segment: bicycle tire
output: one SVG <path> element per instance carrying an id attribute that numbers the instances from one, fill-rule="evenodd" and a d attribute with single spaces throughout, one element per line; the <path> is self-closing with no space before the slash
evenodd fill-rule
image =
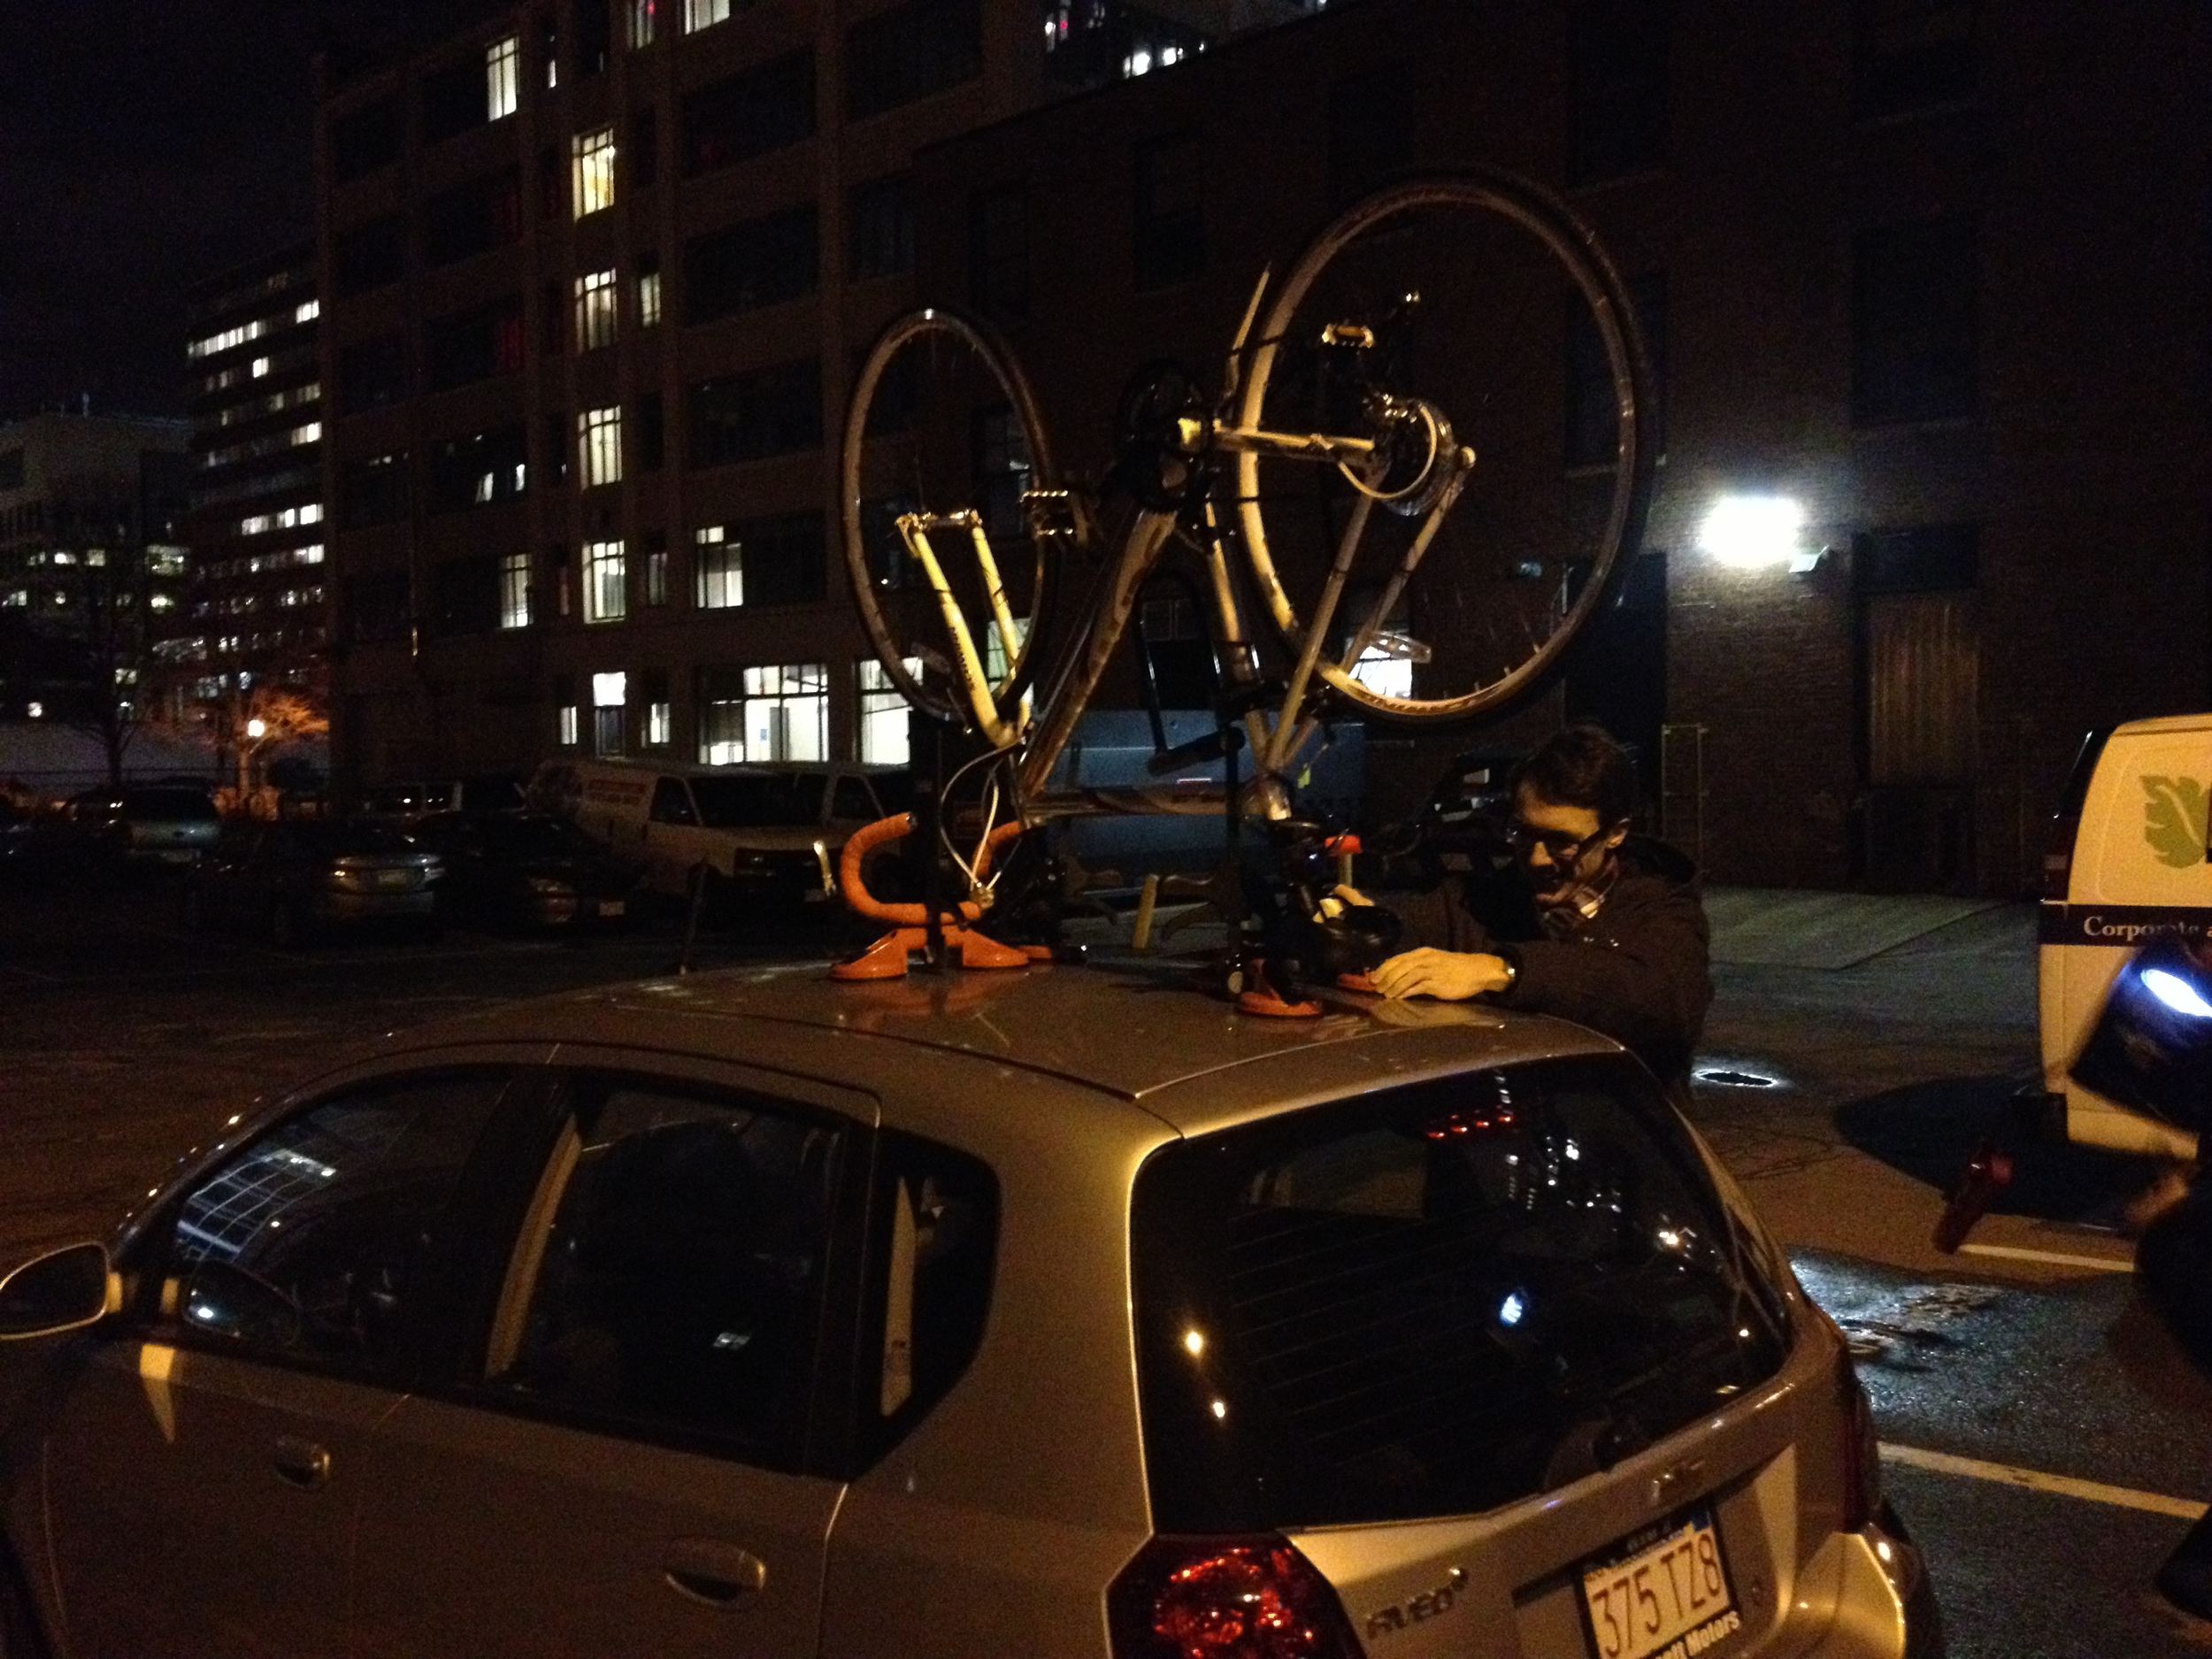
<path id="1" fill-rule="evenodd" d="M 1546 419 L 1547 400 L 1525 396 L 1516 403 L 1476 382 L 1422 388 L 1451 425 L 1455 444 L 1472 439 L 1475 464 L 1416 575 L 1427 588 L 1450 596 L 1425 623 L 1448 656 L 1411 695 L 1371 687 L 1323 649 L 1315 672 L 1345 699 L 1389 720 L 1437 725 L 1496 712 L 1537 689 L 1563 664 L 1570 647 L 1611 595 L 1640 540 L 1651 495 L 1655 409 L 1647 349 L 1629 288 L 1594 231 L 1553 193 L 1506 172 L 1472 169 L 1387 185 L 1344 211 L 1309 242 L 1276 288 L 1244 363 L 1233 404 L 1239 426 L 1283 429 L 1293 359 L 1313 364 L 1335 346 L 1303 342 L 1333 296 L 1332 273 L 1363 247 L 1377 265 L 1394 243 L 1455 245 L 1428 222 L 1463 221 L 1466 250 L 1498 246 L 1497 281 L 1510 280 L 1530 317 L 1525 351 L 1553 342 L 1563 388 L 1578 304 L 1600 349 L 1615 417 L 1612 441 L 1597 463 L 1572 467 L 1565 419 Z M 1326 480 L 1313 488 L 1322 498 L 1321 529 L 1307 535 L 1302 561 L 1287 552 L 1282 479 L 1317 464 L 1264 457 L 1248 449 L 1229 468 L 1242 541 L 1263 606 L 1295 657 L 1307 631 L 1285 566 L 1314 563 L 1314 543 L 1331 534 Z M 1473 545 L 1482 518 L 1503 503 L 1478 493 L 1518 479 L 1525 500 L 1551 512 L 1564 530 L 1602 488 L 1602 516 L 1586 541 L 1543 544 L 1540 511 L 1486 549 Z M 1463 334 L 1442 336 L 1453 355 L 1471 364 L 1519 344 Z M 1447 295 L 1492 274 L 1436 256 Z M 1395 287 L 1404 335 L 1417 335 L 1423 288 Z M 1483 330 L 1493 313 L 1480 305 L 1456 320 L 1460 330 Z M 1526 639 L 1515 644 L 1495 618 L 1510 611 Z M 1555 328 L 1539 315 L 1547 287 L 1555 307 Z M 1490 382 L 1509 392 L 1526 369 Z M 1486 626 L 1495 648 L 1475 637 Z M 1326 366 L 1306 373 L 1325 382 Z"/>
<path id="2" fill-rule="evenodd" d="M 1029 461 L 1028 488 L 1054 490 L 1061 486 L 1034 393 L 1011 348 L 991 326 L 945 307 L 924 307 L 898 316 L 878 335 L 857 372 L 847 410 L 840 457 L 841 537 L 849 582 L 864 628 L 886 674 L 911 706 L 941 723 L 966 726 L 975 718 L 960 687 L 933 685 L 906 666 L 915 641 L 928 626 L 892 616 L 872 561 L 867 515 L 882 496 L 872 494 L 884 480 L 871 476 L 880 453 L 943 440 L 943 433 L 926 430 L 918 413 L 912 428 L 879 429 L 874 422 L 900 354 L 937 342 L 968 353 L 993 383 L 1019 427 Z M 1003 676 L 991 687 L 993 703 L 1002 719 L 1011 716 L 1033 680 L 1041 641 L 1049 634 L 1058 577 L 1049 540 L 1023 531 L 1033 555 L 1025 573 L 1030 606 L 1025 633 Z M 973 501 L 929 500 L 916 462 L 916 511 L 953 511 L 977 505 Z M 980 652 L 986 634 L 967 619 L 972 636 Z M 917 402 L 930 402 L 926 389 L 916 391 Z M 970 415 L 978 412 L 972 398 L 964 400 Z"/>

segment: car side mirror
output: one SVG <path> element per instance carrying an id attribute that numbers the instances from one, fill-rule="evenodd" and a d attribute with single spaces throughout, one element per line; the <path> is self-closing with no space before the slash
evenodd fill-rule
<path id="1" fill-rule="evenodd" d="M 109 1311 L 112 1302 L 111 1268 L 104 1245 L 85 1242 L 50 1252 L 18 1267 L 0 1279 L 0 1340 L 46 1336 L 91 1325 Z"/>
<path id="2" fill-rule="evenodd" d="M 182 1286 L 180 1303 L 184 1323 L 197 1329 L 261 1347 L 283 1348 L 298 1345 L 303 1331 L 303 1315 L 297 1304 L 281 1290 L 253 1273 L 226 1262 L 207 1260 L 195 1267 Z"/>

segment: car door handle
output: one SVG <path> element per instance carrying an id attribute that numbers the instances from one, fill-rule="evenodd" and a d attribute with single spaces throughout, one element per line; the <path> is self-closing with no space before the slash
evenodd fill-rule
<path id="1" fill-rule="evenodd" d="M 277 1475 L 289 1484 L 303 1490 L 314 1490 L 327 1483 L 332 1462 L 328 1451 L 321 1445 L 301 1437 L 279 1436 L 272 1449 L 272 1461 Z"/>
<path id="2" fill-rule="evenodd" d="M 664 1581 L 681 1596 L 703 1604 L 726 1609 L 746 1606 L 764 1590 L 767 1576 L 765 1563 L 743 1548 L 723 1540 L 704 1538 L 676 1539 L 668 1545 L 664 1561 Z"/>

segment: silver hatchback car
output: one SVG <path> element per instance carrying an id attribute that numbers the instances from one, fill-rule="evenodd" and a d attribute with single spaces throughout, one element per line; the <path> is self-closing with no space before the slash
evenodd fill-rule
<path id="1" fill-rule="evenodd" d="M 1942 1640 L 1921 1558 L 1880 1498 L 1871 1427 L 1845 1349 L 1709 1154 L 1632 1060 L 1578 1027 L 1486 1010 L 1336 997 L 1317 1021 L 1254 1020 L 1162 974 L 1046 965 L 1012 973 L 852 985 L 800 972 L 706 974 L 568 996 L 403 1034 L 251 1118 L 156 1193 L 113 1241 L 41 1257 L 0 1284 L 1 1467 L 3 1646 L 90 1659 L 308 1656 L 1067 1655 L 1093 1659 L 1646 1659 L 1937 1655 Z"/>

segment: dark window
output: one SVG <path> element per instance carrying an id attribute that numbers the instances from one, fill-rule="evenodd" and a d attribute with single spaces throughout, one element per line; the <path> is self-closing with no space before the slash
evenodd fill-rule
<path id="1" fill-rule="evenodd" d="M 847 32 L 845 49 L 848 114 L 856 119 L 907 104 L 977 77 L 982 70 L 980 0 L 910 0 L 905 4 L 854 25 Z"/>
<path id="2" fill-rule="evenodd" d="M 1327 140 L 1332 200 L 1341 206 L 1363 196 L 1388 178 L 1409 167 L 1413 158 L 1409 76 L 1405 64 L 1392 62 L 1332 83 L 1329 93 Z"/>
<path id="3" fill-rule="evenodd" d="M 1024 431 L 1010 405 L 976 411 L 972 417 L 972 456 L 980 514 L 992 541 L 1010 545 L 1022 535 L 1023 519 L 1021 499 L 1030 482 L 1033 464 Z"/>
<path id="4" fill-rule="evenodd" d="M 657 180 L 659 153 L 657 111 L 649 106 L 634 110 L 632 114 L 629 148 L 626 157 L 633 184 L 639 187 L 651 186 Z"/>
<path id="5" fill-rule="evenodd" d="M 24 487 L 26 476 L 25 466 L 25 449 L 19 447 L 0 453 L 0 489 L 19 489 Z"/>
<path id="6" fill-rule="evenodd" d="M 969 1155 L 895 1130 L 879 1136 L 868 1235 L 872 1244 L 865 1278 L 868 1333 L 858 1407 L 857 1462 L 862 1469 L 882 1456 L 952 1388 L 979 1350 L 992 1297 L 998 1230 L 999 1186 L 989 1167 Z M 872 819 L 878 811 L 861 779 L 845 777 L 838 785 L 837 817 Z M 886 1339 L 894 1329 L 906 1333 L 903 1346 Z"/>
<path id="7" fill-rule="evenodd" d="M 691 239 L 685 248 L 685 296 L 687 321 L 698 324 L 810 294 L 818 286 L 818 257 L 816 210 L 810 203 Z"/>
<path id="8" fill-rule="evenodd" d="M 503 1353 L 495 1337 L 488 1370 L 495 1384 L 526 1398 L 648 1432 L 687 1432 L 741 1443 L 753 1458 L 781 1467 L 796 1467 L 810 1385 L 843 1136 L 835 1121 L 769 1100 L 692 1097 L 657 1085 L 606 1084 L 589 1090 L 568 1131 L 572 1167 L 561 1190 L 526 1315 Z"/>
<path id="9" fill-rule="evenodd" d="M 1854 580 L 1859 592 L 1869 595 L 1957 591 L 1973 588 L 1977 583 L 1978 558 L 1978 526 L 1970 523 L 1919 526 L 1863 533 L 1854 538 Z"/>
<path id="10" fill-rule="evenodd" d="M 357 643 L 406 640 L 411 626 L 410 580 L 405 569 L 375 571 L 345 580 L 342 590 L 342 618 L 348 639 Z"/>
<path id="11" fill-rule="evenodd" d="M 816 121 L 814 57 L 804 48 L 689 94 L 683 101 L 681 115 L 686 175 L 706 173 L 811 137 Z"/>
<path id="12" fill-rule="evenodd" d="M 1568 349 L 1566 465 L 1576 466 L 1610 464 L 1618 458 L 1618 410 L 1612 366 L 1587 303 L 1578 292 L 1568 296 Z M 1646 419 L 1642 435 L 1656 455 L 1664 451 L 1663 416 L 1666 388 L 1666 289 L 1663 273 L 1647 273 L 1630 282 L 1631 294 L 1650 355 L 1652 407 L 1640 412 Z"/>
<path id="13" fill-rule="evenodd" d="M 422 136 L 425 142 L 434 142 L 486 124 L 489 115 L 486 59 L 480 49 L 465 54 L 431 72 L 422 81 L 420 99 Z"/>
<path id="14" fill-rule="evenodd" d="M 1668 150 L 1670 7 L 1666 0 L 1583 0 L 1571 18 L 1569 179 L 1579 185 L 1647 172 L 1665 164 Z"/>
<path id="15" fill-rule="evenodd" d="M 816 603 L 826 597 L 826 560 L 823 518 L 818 511 L 750 520 L 727 527 L 727 540 L 741 548 L 745 604 L 749 607 Z"/>
<path id="16" fill-rule="evenodd" d="M 393 522 L 406 516 L 410 508 L 406 458 L 403 451 L 374 456 L 347 465 L 341 479 L 340 524 L 342 528 L 358 528 Z"/>
<path id="17" fill-rule="evenodd" d="M 977 308 L 988 317 L 1009 319 L 1025 316 L 1028 304 L 1028 245 L 1025 189 L 1018 181 L 977 193 L 970 204 L 971 298 Z"/>
<path id="18" fill-rule="evenodd" d="M 651 821 L 683 826 L 696 825 L 697 818 L 688 792 L 681 780 L 663 777 L 657 780 L 649 810 Z"/>
<path id="19" fill-rule="evenodd" d="M 403 118 L 398 97 L 393 96 L 332 120 L 328 131 L 330 166 L 334 182 L 344 183 L 399 160 L 403 149 Z"/>
<path id="20" fill-rule="evenodd" d="M 522 233 L 521 187 L 518 169 L 510 166 L 428 197 L 424 206 L 424 256 L 426 265 L 443 265 L 519 240 Z"/>
<path id="21" fill-rule="evenodd" d="M 757 370 L 696 385 L 691 388 L 689 416 L 690 461 L 695 466 L 757 458 L 815 447 L 821 439 L 820 368 L 818 361 L 810 358 Z"/>
<path id="22" fill-rule="evenodd" d="M 427 321 L 424 326 L 425 365 L 428 389 L 437 391 L 518 371 L 523 366 L 525 328 L 520 296 L 511 296 Z"/>
<path id="23" fill-rule="evenodd" d="M 169 1231 L 166 1274 L 182 1279 L 175 1315 L 186 1329 L 254 1350 L 396 1379 L 411 1371 L 438 1286 L 437 1266 L 457 1245 L 462 1175 L 506 1085 L 504 1073 L 479 1072 L 372 1084 L 316 1106 L 273 1128 L 185 1195 Z"/>
<path id="24" fill-rule="evenodd" d="M 495 630 L 498 620 L 499 559 L 496 555 L 444 561 L 434 566 L 431 580 L 432 600 L 430 623 L 433 634 L 444 637 L 488 634 Z"/>
<path id="25" fill-rule="evenodd" d="M 1866 426 L 1970 415 L 1978 407 L 1978 271 L 1973 220 L 1964 217 L 1863 231 L 1854 239 L 1852 411 L 1855 424 Z"/>
<path id="26" fill-rule="evenodd" d="M 1854 0 L 1853 20 L 1855 111 L 1861 119 L 1873 118 L 1958 102 L 1974 95 L 1978 73 L 1974 0 Z"/>
<path id="27" fill-rule="evenodd" d="M 1148 8 L 1122 0 L 1044 0 L 1046 76 L 1061 91 L 1084 90 L 1169 67 L 1206 49 L 1212 38 L 1180 20 L 1171 19 Z"/>
<path id="28" fill-rule="evenodd" d="M 591 76 L 603 73 L 608 65 L 611 42 L 611 0 L 575 0 L 573 13 L 575 27 L 575 65 L 580 76 Z"/>
<path id="29" fill-rule="evenodd" d="M 556 487 L 565 484 L 569 477 L 572 442 L 566 413 L 552 412 L 544 417 L 541 432 L 542 446 L 539 463 L 541 479 L 545 484 Z"/>
<path id="30" fill-rule="evenodd" d="M 1724 1407 L 1774 1374 L 1788 1349 L 1787 1316 L 1763 1259 L 1711 1182 L 1700 1152 L 1642 1072 L 1625 1061 L 1564 1062 L 1449 1076 L 1171 1145 L 1139 1171 L 1131 1213 L 1143 1432 L 1156 1525 L 1163 1532 L 1248 1532 L 1474 1514 L 1572 1482 Z"/>
<path id="31" fill-rule="evenodd" d="M 665 461 L 665 439 L 664 402 L 660 393 L 643 394 L 636 402 L 630 430 L 634 470 L 641 474 L 660 471 Z"/>
<path id="32" fill-rule="evenodd" d="M 538 160 L 538 204 L 541 219 L 557 221 L 566 215 L 568 170 L 558 147 L 546 146 L 541 150 Z"/>
<path id="33" fill-rule="evenodd" d="M 349 413 L 401 400 L 409 390 L 405 334 L 396 333 L 343 346 L 337 353 L 336 400 L 340 412 Z"/>
<path id="34" fill-rule="evenodd" d="M 335 294 L 342 298 L 395 282 L 403 275 L 405 267 L 405 229 L 403 217 L 396 213 L 381 216 L 338 234 L 334 248 L 333 280 Z"/>
<path id="35" fill-rule="evenodd" d="M 524 493 L 526 484 L 526 456 L 525 427 L 518 425 L 437 442 L 430 449 L 429 510 L 434 512 L 451 511 L 515 499 Z"/>
<path id="36" fill-rule="evenodd" d="M 1144 290 L 1185 280 L 1202 273 L 1205 265 L 1204 187 L 1203 150 L 1197 133 L 1182 133 L 1140 142 L 1135 150 L 1135 219 L 1136 285 Z"/>
<path id="37" fill-rule="evenodd" d="M 568 308 L 565 303 L 561 285 L 557 281 L 545 283 L 541 288 L 540 319 L 540 350 L 542 357 L 557 357 L 565 350 L 568 338 Z"/>
<path id="38" fill-rule="evenodd" d="M 915 225 L 911 174 L 902 173 L 871 180 L 856 187 L 850 192 L 849 211 L 849 280 L 858 281 L 911 272 L 915 264 Z"/>

